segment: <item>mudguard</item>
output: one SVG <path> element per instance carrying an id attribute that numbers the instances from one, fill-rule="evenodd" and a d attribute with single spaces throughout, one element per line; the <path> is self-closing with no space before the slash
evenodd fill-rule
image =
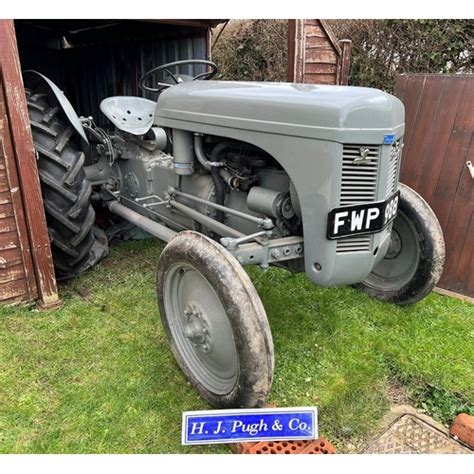
<path id="1" fill-rule="evenodd" d="M 36 90 L 40 86 L 45 89 L 45 92 L 51 92 L 47 95 L 60 106 L 71 125 L 77 132 L 87 147 L 89 144 L 88 140 L 80 120 L 72 105 L 56 84 L 47 77 L 36 71 L 32 70 L 28 70 L 23 72 L 23 75 L 25 86 Z"/>

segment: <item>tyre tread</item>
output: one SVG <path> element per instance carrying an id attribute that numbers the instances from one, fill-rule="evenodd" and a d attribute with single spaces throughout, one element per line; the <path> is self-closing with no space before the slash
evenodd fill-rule
<path id="1" fill-rule="evenodd" d="M 51 239 L 53 259 L 57 277 L 61 279 L 73 277 L 90 267 L 108 253 L 106 241 L 99 241 L 94 231 L 95 213 L 90 203 L 92 188 L 84 173 L 85 154 L 78 150 L 74 142 L 73 129 L 66 120 L 58 105 L 50 105 L 46 94 L 34 92 L 28 89 L 26 93 L 29 113 L 34 142 L 38 157 L 38 168 L 49 234 Z"/>

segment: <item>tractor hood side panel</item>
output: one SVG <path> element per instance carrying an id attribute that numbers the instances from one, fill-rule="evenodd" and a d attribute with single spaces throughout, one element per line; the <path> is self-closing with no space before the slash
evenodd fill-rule
<path id="1" fill-rule="evenodd" d="M 382 146 L 384 135 L 393 134 L 397 138 L 402 137 L 404 129 L 404 107 L 396 98 L 377 90 L 361 88 L 294 84 L 231 83 L 214 81 L 200 82 L 196 81 L 172 87 L 161 94 L 155 114 L 156 125 L 239 140 L 253 144 L 273 156 L 287 172 L 296 189 L 301 209 L 303 225 L 305 270 L 309 278 L 318 285 L 327 286 L 355 283 L 364 280 L 383 255 L 382 251 L 375 257 L 372 248 L 387 249 L 389 239 L 386 234 L 374 234 L 370 250 L 342 254 L 337 252 L 337 241 L 326 238 L 328 213 L 340 205 L 343 144 L 371 144 L 380 146 L 382 159 L 386 161 L 389 146 Z M 380 182 L 377 199 L 384 195 L 386 182 Z M 384 175 L 387 163 L 381 165 L 380 172 Z"/>

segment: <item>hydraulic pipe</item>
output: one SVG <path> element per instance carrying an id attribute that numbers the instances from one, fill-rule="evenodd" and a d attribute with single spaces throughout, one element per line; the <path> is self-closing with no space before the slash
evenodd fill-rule
<path id="1" fill-rule="evenodd" d="M 194 146 L 195 154 L 198 160 L 206 170 L 211 171 L 213 167 L 222 167 L 226 163 L 215 161 L 211 161 L 207 159 L 204 153 L 202 143 L 202 136 L 198 134 L 194 134 Z"/>
<path id="2" fill-rule="evenodd" d="M 266 230 L 274 229 L 274 225 L 271 219 L 267 217 L 262 218 L 258 217 L 215 203 L 184 192 L 180 191 L 175 188 L 169 188 L 169 192 L 175 195 L 180 196 L 195 202 L 206 205 L 217 210 L 221 211 L 249 221 L 254 223 Z"/>
<path id="3" fill-rule="evenodd" d="M 233 237 L 238 238 L 246 235 L 237 230 L 232 228 L 193 209 L 187 206 L 172 199 L 168 202 L 172 207 L 178 210 L 192 219 L 199 223 L 208 228 L 219 235 L 225 237 Z"/>
<path id="4" fill-rule="evenodd" d="M 108 204 L 110 211 L 118 215 L 154 236 L 168 243 L 177 233 L 163 225 L 148 218 L 115 201 L 109 201 Z"/>

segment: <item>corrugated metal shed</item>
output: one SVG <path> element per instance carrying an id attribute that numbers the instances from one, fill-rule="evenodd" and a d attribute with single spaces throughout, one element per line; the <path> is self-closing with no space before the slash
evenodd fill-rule
<path id="1" fill-rule="evenodd" d="M 58 304 L 58 296 L 32 138 L 29 123 L 21 70 L 35 69 L 52 78 L 62 88 L 80 114 L 94 116 L 100 124 L 103 120 L 99 107 L 100 100 L 111 95 L 138 94 L 137 81 L 143 71 L 167 61 L 192 58 L 207 59 L 210 49 L 210 30 L 221 20 L 171 20 L 149 21 L 101 20 L 18 20 L 0 20 L 0 303 L 8 304 L 37 301 L 41 307 L 50 307 Z"/>
<path id="2" fill-rule="evenodd" d="M 62 87 L 79 115 L 93 116 L 98 125 L 108 127 L 108 121 L 100 111 L 99 104 L 104 98 L 116 95 L 146 96 L 151 99 L 156 99 L 156 95 L 142 92 L 138 87 L 138 80 L 147 70 L 167 62 L 188 59 L 206 59 L 209 54 L 209 29 L 217 21 L 196 20 L 198 27 L 191 21 L 171 25 L 154 22 L 118 21 L 93 22 L 71 21 L 59 24 L 51 20 L 43 22 L 16 22 L 21 61 L 23 70 L 33 69 L 45 74 Z M 180 69 L 181 73 L 194 74 L 204 72 L 204 66 L 198 65 Z M 37 35 L 43 36 L 48 47 L 38 54 Z"/>
<path id="3" fill-rule="evenodd" d="M 328 24 L 324 20 L 312 19 L 298 20 L 289 20 L 288 31 L 288 71 L 287 78 L 289 82 L 295 82 L 321 84 L 347 85 L 348 81 L 351 42 L 347 40 L 338 41 Z"/>

